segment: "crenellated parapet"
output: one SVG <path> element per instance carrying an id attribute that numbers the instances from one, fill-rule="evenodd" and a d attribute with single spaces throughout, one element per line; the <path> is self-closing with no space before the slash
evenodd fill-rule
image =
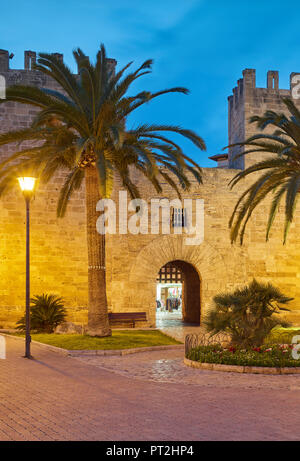
<path id="1" fill-rule="evenodd" d="M 10 60 L 14 57 L 13 53 L 10 53 L 6 50 L 0 49 L 0 73 L 12 72 L 19 71 L 29 71 L 34 70 L 33 67 L 36 62 L 37 57 L 37 53 L 35 51 L 27 50 L 24 51 L 24 69 L 10 69 Z M 115 67 L 118 62 L 114 59 L 108 58 L 107 61 L 111 66 Z M 56 52 L 51 54 L 55 56 L 61 61 L 63 61 L 63 54 Z"/>
<path id="2" fill-rule="evenodd" d="M 267 72 L 266 85 L 264 88 L 256 86 L 256 69 L 245 69 L 243 72 L 243 78 L 237 81 L 237 85 L 233 90 L 232 94 L 228 99 L 228 120 L 229 144 L 233 144 L 244 140 L 256 133 L 257 130 L 254 124 L 249 124 L 249 119 L 254 115 L 263 115 L 267 110 L 271 110 L 285 113 L 287 110 L 283 102 L 283 98 L 289 97 L 300 107 L 300 73 L 293 72 L 290 76 L 290 89 L 280 89 L 279 84 L 279 75 L 278 71 L 270 70 Z M 264 154 L 250 154 L 244 157 L 237 157 L 243 150 L 239 147 L 233 147 L 229 149 L 229 168 L 244 169 L 257 161 L 262 160 Z"/>
<path id="3" fill-rule="evenodd" d="M 39 54 L 34 51 L 27 49 L 24 53 L 24 69 L 14 69 L 10 68 L 10 62 L 14 55 L 8 51 L 0 49 L 0 76 L 4 79 L 6 88 L 16 84 L 47 88 L 58 91 L 62 91 L 61 86 L 49 76 L 33 68 L 37 60 Z M 24 128 L 30 125 L 36 115 L 38 109 L 31 106 L 19 104 L 11 102 L 6 102 L 0 105 L 0 133 L 20 127 Z M 5 146 L 0 148 L 0 160 L 6 157 L 13 152 L 13 146 Z M 63 54 L 57 52 L 52 54 L 57 57 L 60 61 L 63 61 Z M 108 59 L 108 63 L 114 68 L 117 63 L 114 59 Z M 77 76 L 76 72 L 74 75 Z"/>
<path id="4" fill-rule="evenodd" d="M 24 51 L 24 69 L 10 69 L 10 60 L 14 57 L 13 53 L 10 53 L 6 50 L 4 50 L 0 49 L 0 73 L 12 71 L 11 72 L 17 71 L 27 70 L 33 70 L 33 66 L 36 62 L 36 58 L 37 54 L 35 51 L 28 50 Z M 58 53 L 54 53 L 52 54 L 56 56 L 63 60 L 63 54 Z"/>
<path id="5" fill-rule="evenodd" d="M 0 72 L 7 72 L 9 69 L 9 52 L 6 50 L 0 49 Z"/>
<path id="6" fill-rule="evenodd" d="M 27 70 L 31 70 L 36 62 L 36 52 L 32 51 L 25 51 L 24 54 L 24 69 Z"/>

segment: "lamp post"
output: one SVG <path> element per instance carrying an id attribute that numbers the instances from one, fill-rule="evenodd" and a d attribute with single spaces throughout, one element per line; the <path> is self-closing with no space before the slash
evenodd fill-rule
<path id="1" fill-rule="evenodd" d="M 25 351 L 25 358 L 32 358 L 30 350 L 31 337 L 30 334 L 30 202 L 34 192 L 36 181 L 36 177 L 19 177 L 18 181 L 24 197 L 26 205 L 26 312 L 25 316 L 26 322 L 26 328 Z"/>

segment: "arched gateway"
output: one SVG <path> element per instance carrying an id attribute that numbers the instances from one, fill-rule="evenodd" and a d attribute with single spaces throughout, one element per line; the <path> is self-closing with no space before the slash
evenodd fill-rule
<path id="1" fill-rule="evenodd" d="M 201 287 L 200 278 L 195 268 L 189 263 L 180 260 L 176 260 L 168 263 L 160 269 L 157 279 L 156 301 L 157 305 L 157 313 L 156 317 L 158 326 L 162 326 L 178 322 L 192 323 L 199 325 L 200 323 L 201 297 L 200 293 Z"/>
<path id="2" fill-rule="evenodd" d="M 183 297 L 183 321 L 200 324 L 203 315 L 207 310 L 213 296 L 224 288 L 230 281 L 230 275 L 226 269 L 222 256 L 208 243 L 204 241 L 201 245 L 190 246 L 185 244 L 184 236 L 168 235 L 154 239 L 139 252 L 130 271 L 129 283 L 134 289 L 134 293 L 131 297 L 131 304 L 137 310 L 143 309 L 147 311 L 150 326 L 156 326 L 156 303 L 158 278 L 162 268 L 171 263 L 183 274 Z"/>

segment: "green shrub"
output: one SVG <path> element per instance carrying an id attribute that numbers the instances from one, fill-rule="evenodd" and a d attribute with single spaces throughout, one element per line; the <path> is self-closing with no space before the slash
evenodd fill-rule
<path id="1" fill-rule="evenodd" d="M 63 299 L 53 294 L 43 294 L 34 296 L 31 300 L 30 312 L 31 316 L 31 329 L 38 332 L 52 333 L 58 325 L 65 321 L 66 317 L 66 311 L 64 307 L 64 303 Z M 17 328 L 20 330 L 25 330 L 25 315 L 17 323 Z"/>
<path id="2" fill-rule="evenodd" d="M 195 348 L 188 352 L 186 356 L 188 359 L 202 363 L 208 363 L 232 365 L 245 366 L 268 367 L 275 367 L 279 368 L 286 367 L 300 367 L 300 361 L 292 358 L 292 346 L 287 344 L 283 345 L 266 345 L 261 347 L 257 347 L 246 350 L 239 347 L 235 348 L 236 347 L 223 348 L 219 345 L 202 346 Z"/>
<path id="3" fill-rule="evenodd" d="M 259 346 L 263 344 L 265 339 L 275 326 L 279 325 L 284 326 L 290 326 L 287 322 L 273 315 L 289 310 L 281 305 L 287 305 L 293 298 L 290 298 L 281 293 L 281 291 L 270 284 L 259 283 L 254 279 L 250 284 L 241 289 L 237 289 L 231 293 L 218 295 L 214 297 L 214 307 L 209 311 L 204 320 L 204 324 L 209 332 L 216 334 L 221 332 L 230 334 L 232 345 L 239 345 L 245 348 L 255 346 Z"/>

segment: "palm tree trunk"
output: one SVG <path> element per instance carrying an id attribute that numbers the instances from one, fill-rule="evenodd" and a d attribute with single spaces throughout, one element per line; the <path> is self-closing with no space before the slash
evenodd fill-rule
<path id="1" fill-rule="evenodd" d="M 98 177 L 96 167 L 90 166 L 85 169 L 86 199 L 87 227 L 88 268 L 88 325 L 87 334 L 94 336 L 111 336 L 111 331 L 108 318 L 106 290 L 105 250 L 105 235 L 101 235 L 97 232 L 96 223 L 98 216 L 96 210 L 97 203 L 100 199 L 100 194 L 99 190 Z"/>

